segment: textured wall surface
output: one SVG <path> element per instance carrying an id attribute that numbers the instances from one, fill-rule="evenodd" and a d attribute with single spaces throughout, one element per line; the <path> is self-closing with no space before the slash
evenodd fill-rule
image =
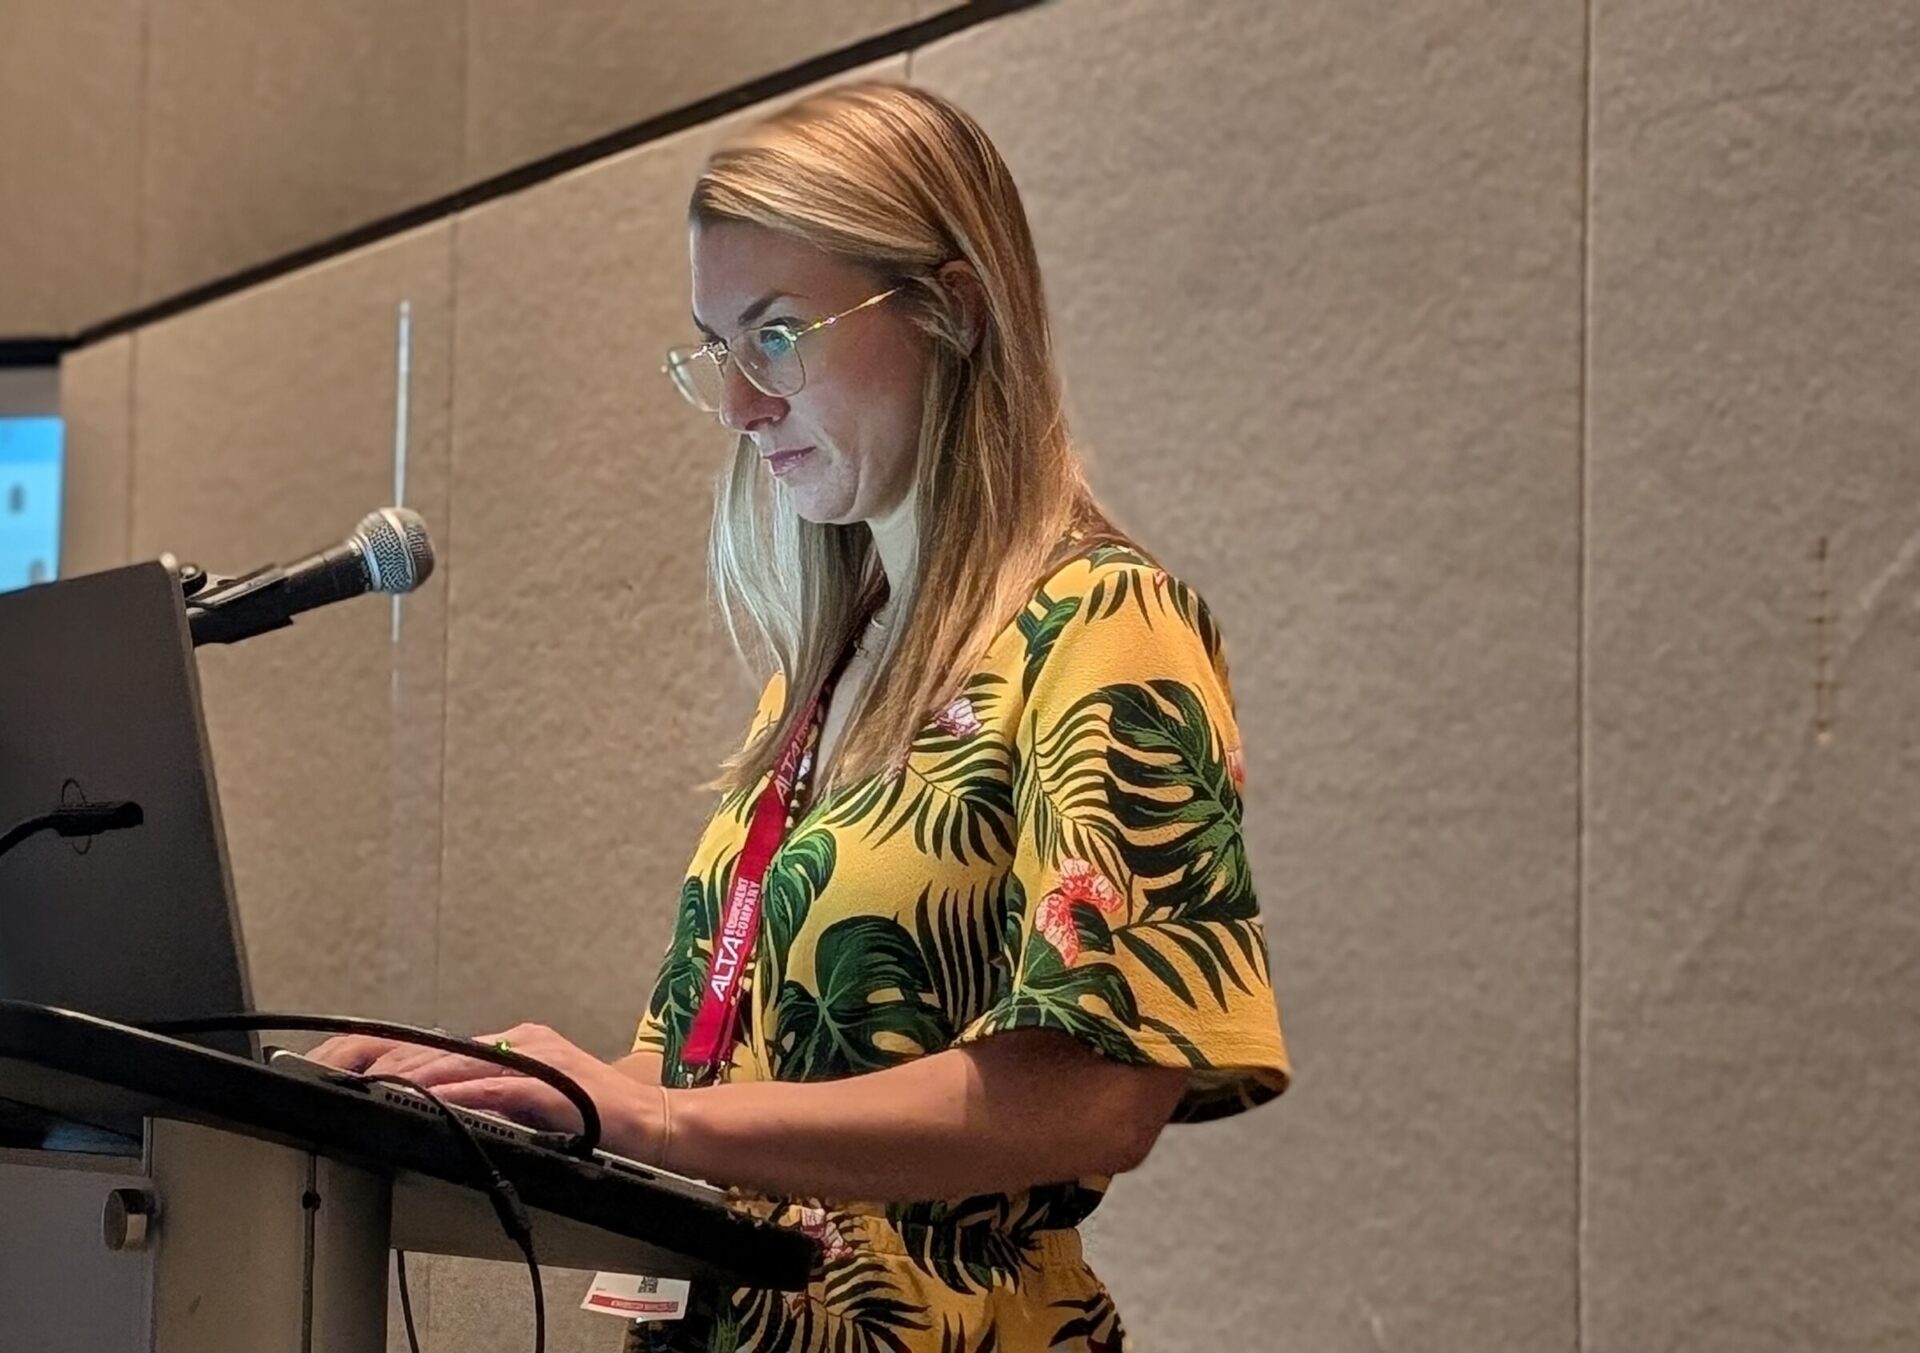
<path id="1" fill-rule="evenodd" d="M 384 0 L 332 0 L 325 5 L 234 4 L 227 0 L 149 0 L 141 300 L 166 297 L 443 194 L 459 183 L 463 132 L 463 0 L 394 5 Z"/>
<path id="2" fill-rule="evenodd" d="M 1920 474 L 1911 337 L 1920 297 L 1920 23 L 1898 6 L 1611 0 L 1528 9 L 1463 0 L 1333 6 L 1058 0 L 884 63 L 973 110 L 1009 158 L 1034 220 L 1073 407 L 1102 495 L 1220 613 L 1250 758 L 1249 830 L 1298 1084 L 1278 1105 L 1221 1125 L 1173 1130 L 1089 1225 L 1091 1255 L 1146 1349 L 1896 1350 L 1920 1339 L 1920 1189 L 1915 804 L 1920 801 Z M 210 723 L 261 1002 L 395 1012 L 475 1030 L 536 1018 L 609 1055 L 625 1049 L 705 803 L 694 787 L 740 731 L 752 699 L 704 613 L 701 550 L 719 435 L 673 396 L 657 368 L 687 326 L 683 196 L 720 123 L 652 143 L 419 231 L 71 356 L 62 374 L 70 441 L 66 571 L 165 550 L 229 569 L 323 545 L 392 493 L 397 306 L 412 307 L 408 496 L 435 526 L 442 572 L 402 613 L 365 601 L 204 661 Z M 580 7 L 544 40 L 520 9 L 471 5 L 501 99 L 465 123 L 504 162 L 578 135 L 611 110 L 637 28 L 609 7 Z M 513 1265 L 414 1259 L 415 1310 L 438 1353 L 529 1346 L 527 1275 Z M 612 1351 L 618 1324 L 574 1312 L 587 1275 L 549 1272 L 550 1349 Z M 833 40 L 942 8 L 920 0 L 836 8 Z M 515 101 L 562 50 L 581 53 L 583 89 Z M 744 78 L 789 63 L 774 43 L 712 70 Z"/>
<path id="3" fill-rule="evenodd" d="M 1588 1346 L 1596 1351 L 1890 1349 L 1920 1346 L 1920 736 L 1920 338 L 1920 14 L 1913 6 L 1609 2 L 1596 8 L 1588 648 L 1586 1292 Z"/>
<path id="4" fill-rule="evenodd" d="M 143 50 L 140 23 L 146 0 L 8 0 L 0 5 L 0 337 L 66 335 L 88 320 L 130 308 L 137 289 Z"/>
<path id="5" fill-rule="evenodd" d="M 536 0 L 469 0 L 468 15 L 469 68 L 466 179 L 476 181 L 826 52 L 908 23 L 917 16 L 911 0 L 835 0 L 797 4 L 714 4 L 707 0 L 658 0 L 639 6 L 620 0 L 570 0 L 563 6 Z"/>
<path id="6" fill-rule="evenodd" d="M 320 243 L 522 165 L 958 6 L 938 0 L 813 0 L 800 4 L 513 0 L 436 0 L 399 6 L 382 0 L 338 0 L 311 6 L 244 0 L 0 0 L 0 337 L 62 337 Z"/>

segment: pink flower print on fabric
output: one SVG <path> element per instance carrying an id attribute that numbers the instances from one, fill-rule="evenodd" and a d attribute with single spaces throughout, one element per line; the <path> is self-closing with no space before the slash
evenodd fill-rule
<path id="1" fill-rule="evenodd" d="M 827 1264 L 851 1256 L 855 1249 L 836 1223 L 822 1207 L 801 1206 L 798 1229 L 821 1246 L 821 1262 Z"/>
<path id="2" fill-rule="evenodd" d="M 1061 954 L 1063 961 L 1070 966 L 1078 960 L 1080 944 L 1072 913 L 1073 904 L 1085 903 L 1108 915 L 1121 910 L 1123 899 L 1115 885 L 1087 860 L 1070 857 L 1062 862 L 1056 887 L 1047 893 L 1040 903 L 1035 916 L 1035 926 Z"/>
<path id="3" fill-rule="evenodd" d="M 934 716 L 933 722 L 952 737 L 970 737 L 980 732 L 982 728 L 970 700 L 964 696 L 958 696 Z"/>
<path id="4" fill-rule="evenodd" d="M 1086 860 L 1070 857 L 1062 861 L 1055 891 L 1064 894 L 1070 901 L 1091 903 L 1104 913 L 1113 913 L 1119 909 L 1122 899 L 1114 884 L 1098 871 L 1096 866 Z"/>

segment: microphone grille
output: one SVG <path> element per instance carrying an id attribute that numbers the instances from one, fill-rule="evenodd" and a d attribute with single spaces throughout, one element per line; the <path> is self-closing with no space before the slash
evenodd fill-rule
<path id="1" fill-rule="evenodd" d="M 424 520 L 410 509 L 395 506 L 379 509 L 369 514 L 356 529 L 351 538 L 360 548 L 372 590 L 396 594 L 409 592 L 431 577 L 434 565 L 434 552 Z"/>

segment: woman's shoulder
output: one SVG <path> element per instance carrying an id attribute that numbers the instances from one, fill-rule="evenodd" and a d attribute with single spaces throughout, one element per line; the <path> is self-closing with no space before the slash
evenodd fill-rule
<path id="1" fill-rule="evenodd" d="M 1172 680 L 1214 695 L 1230 708 L 1232 697 L 1223 638 L 1212 612 L 1198 591 L 1131 540 L 1105 538 L 1077 541 L 1051 562 L 1023 609 L 996 641 L 984 667 L 1011 684 L 1023 702 L 1044 698 L 1050 703 L 1098 688 Z"/>
<path id="2" fill-rule="evenodd" d="M 1148 643 L 1156 647 L 1165 641 L 1180 642 L 1182 628 L 1198 639 L 1210 662 L 1224 664 L 1221 635 L 1212 611 L 1198 589 L 1166 568 L 1159 559 L 1126 538 L 1104 537 L 1074 541 L 1036 586 L 1016 626 L 1031 639 L 1033 627 L 1050 623 L 1064 631 L 1069 624 L 1086 632 L 1085 643 Z"/>

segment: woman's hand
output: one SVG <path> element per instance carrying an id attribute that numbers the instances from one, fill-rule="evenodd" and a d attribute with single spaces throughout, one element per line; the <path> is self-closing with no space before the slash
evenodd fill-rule
<path id="1" fill-rule="evenodd" d="M 578 1111 L 567 1097 L 546 1082 L 484 1059 L 384 1039 L 350 1035 L 328 1039 L 307 1054 L 311 1059 L 366 1075 L 393 1074 L 429 1089 L 448 1104 L 487 1111 L 537 1129 L 578 1133 L 583 1125 Z M 513 1052 L 543 1062 L 577 1082 L 595 1104 L 602 1118 L 602 1146 L 610 1152 L 661 1165 L 666 1141 L 665 1092 L 657 1084 L 648 1085 L 578 1047 L 546 1025 L 525 1023 L 499 1033 L 476 1035 L 473 1041 L 486 1045 L 506 1039 Z"/>

